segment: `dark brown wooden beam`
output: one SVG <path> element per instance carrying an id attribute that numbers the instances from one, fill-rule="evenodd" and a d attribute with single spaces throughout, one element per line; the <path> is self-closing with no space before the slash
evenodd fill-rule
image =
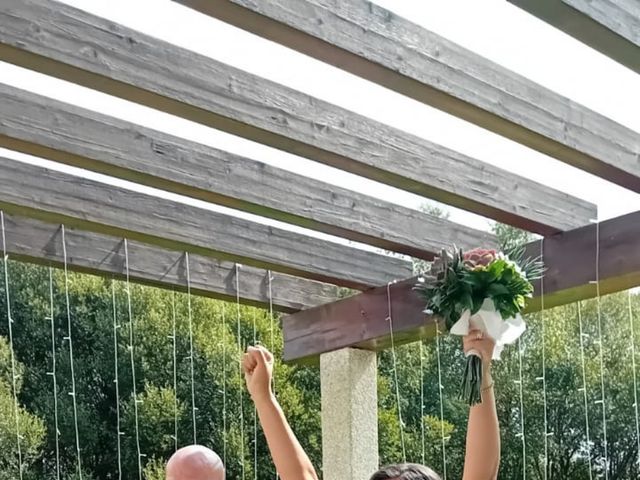
<path id="1" fill-rule="evenodd" d="M 640 2 L 633 0 L 628 1 L 612 0 L 510 0 L 508 1 L 595 49 L 640 74 Z"/>
<path id="2" fill-rule="evenodd" d="M 494 235 L 424 213 L 299 175 L 256 161 L 77 107 L 0 83 L 0 146 L 74 166 L 285 222 L 420 258 L 429 259 L 442 248 L 453 243 L 465 248 L 498 245 Z"/>
<path id="3" fill-rule="evenodd" d="M 337 2 L 314 0 L 176 0 L 197 10 L 316 58 L 466 120 L 629 189 L 640 192 L 640 134 L 472 52 L 389 11 L 366 0 L 344 0 Z M 599 2 L 580 0 L 564 0 L 571 3 L 589 4 L 594 8 Z M 635 61 L 639 62 L 640 55 L 635 52 Z M 632 34 L 638 38 L 638 29 Z"/>
<path id="4" fill-rule="evenodd" d="M 386 348 L 390 345 L 388 302 L 390 298 L 395 340 L 397 344 L 408 343 L 434 334 L 434 318 L 423 314 L 424 302 L 413 288 L 418 280 L 414 278 L 386 286 L 381 286 L 339 301 L 287 316 L 283 319 L 284 339 L 284 356 L 286 361 L 302 361 L 311 360 L 324 352 L 350 346 L 378 350 Z M 545 309 L 596 296 L 596 239 L 599 232 L 600 244 L 600 290 L 602 295 L 640 286 L 640 211 L 546 238 L 543 242 L 543 256 L 547 270 L 544 282 L 544 297 Z M 538 311 L 541 306 L 541 293 L 540 282 L 536 282 L 536 295 L 527 311 Z M 542 246 L 541 241 L 535 241 L 528 246 L 528 253 L 532 256 L 540 255 Z"/>
<path id="5" fill-rule="evenodd" d="M 402 259 L 367 251 L 261 224 L 225 214 L 134 191 L 81 177 L 0 157 L 0 208 L 11 213 L 118 237 L 131 239 L 165 248 L 203 255 L 353 288 L 363 289 L 379 283 L 411 274 L 411 263 Z"/>
<path id="6" fill-rule="evenodd" d="M 122 238 L 67 227 L 64 232 L 67 251 L 67 262 L 69 270 L 124 280 L 126 276 L 124 242 Z M 59 267 L 64 265 L 62 247 L 61 226 L 29 218 L 4 214 L 7 251 L 10 259 L 31 263 Z M 128 241 L 129 268 L 131 281 L 151 286 L 185 292 L 187 288 L 186 257 L 185 253 L 165 249 L 135 241 Z M 289 313 L 337 300 L 339 296 L 339 288 L 333 285 L 271 272 L 271 293 L 274 310 Z M 236 296 L 236 264 L 196 254 L 189 254 L 189 266 L 192 294 L 235 302 Z M 239 294 L 241 303 L 269 309 L 269 272 L 244 265 L 239 268 Z"/>
<path id="7" fill-rule="evenodd" d="M 3 0 L 0 12 L 0 59 L 14 64 L 111 94 L 326 164 L 510 224 L 541 233 L 554 233 L 585 224 L 596 213 L 593 205 L 553 189 L 328 103 L 206 57 L 159 40 L 61 3 L 45 0 Z"/>

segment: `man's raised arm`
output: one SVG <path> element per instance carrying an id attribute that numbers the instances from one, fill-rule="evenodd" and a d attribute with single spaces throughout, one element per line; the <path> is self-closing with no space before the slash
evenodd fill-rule
<path id="1" fill-rule="evenodd" d="M 317 474 L 310 460 L 298 441 L 273 393 L 271 388 L 273 369 L 273 357 L 271 353 L 261 346 L 249 347 L 243 359 L 243 365 L 247 387 L 256 406 L 257 411 L 268 445 L 273 460 L 281 480 L 318 480 Z"/>

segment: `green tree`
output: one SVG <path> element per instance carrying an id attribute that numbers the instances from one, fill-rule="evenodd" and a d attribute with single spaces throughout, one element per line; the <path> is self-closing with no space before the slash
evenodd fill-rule
<path id="1" fill-rule="evenodd" d="M 27 471 L 32 464 L 40 457 L 41 449 L 45 433 L 44 421 L 27 411 L 22 405 L 16 403 L 13 392 L 13 374 L 11 358 L 11 352 L 8 342 L 4 337 L 0 337 L 0 479 L 12 479 L 17 477 L 20 469 Z M 17 395 L 20 392 L 25 371 L 24 365 L 18 362 L 15 366 L 16 378 L 15 386 Z M 20 454 L 18 454 L 18 444 L 20 448 Z"/>

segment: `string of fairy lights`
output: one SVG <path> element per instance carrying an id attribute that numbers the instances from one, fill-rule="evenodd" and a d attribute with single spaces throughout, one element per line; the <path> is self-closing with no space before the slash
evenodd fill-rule
<path id="1" fill-rule="evenodd" d="M 74 425 L 75 440 L 77 459 L 77 470 L 79 480 L 83 480 L 83 474 L 81 458 L 80 438 L 78 420 L 76 381 L 75 374 L 73 350 L 72 327 L 69 287 L 68 262 L 67 248 L 66 243 L 65 226 L 61 225 L 61 234 L 64 266 L 63 270 L 64 274 L 64 289 L 65 305 L 67 324 L 67 334 L 64 338 L 68 343 L 70 365 L 71 387 L 69 394 L 72 398 Z"/>
<path id="2" fill-rule="evenodd" d="M 174 441 L 174 451 L 177 451 L 179 443 L 178 436 L 178 413 L 179 405 L 177 379 L 177 334 L 176 330 L 177 326 L 176 315 L 176 308 L 175 289 L 171 293 L 171 326 L 172 332 L 169 337 L 171 341 L 172 364 L 173 382 L 174 406 L 173 404 L 174 422 L 174 431 L 172 437 Z"/>
<path id="3" fill-rule="evenodd" d="M 527 474 L 527 452 L 526 445 L 525 422 L 524 393 L 523 362 L 523 350 L 524 348 L 522 339 L 518 337 L 517 344 L 518 372 L 518 379 L 514 381 L 518 386 L 519 408 L 519 412 L 520 430 L 517 435 L 521 441 L 521 446 L 522 476 L 523 480 L 526 480 Z"/>
<path id="4" fill-rule="evenodd" d="M 638 465 L 640 468 L 640 413 L 639 411 L 640 407 L 638 403 L 638 387 L 636 365 L 635 334 L 634 318 L 632 306 L 632 294 L 630 290 L 628 293 L 628 308 L 630 331 L 630 349 L 629 347 L 632 367 L 634 404 L 633 402 L 635 425 L 635 430 L 637 443 Z"/>
<path id="5" fill-rule="evenodd" d="M 13 325 L 14 321 L 12 317 L 9 274 L 9 267 L 6 237 L 4 212 L 0 210 L 0 221 L 2 233 L 3 260 L 4 274 L 4 291 L 6 307 L 8 332 L 11 364 L 12 390 L 14 405 L 15 428 L 16 434 L 16 442 L 18 458 L 18 471 L 20 480 L 23 479 L 22 442 L 22 437 L 20 423 L 19 406 L 17 396 L 17 384 L 18 376 L 15 363 L 15 356 L 13 336 Z"/>
<path id="6" fill-rule="evenodd" d="M 47 373 L 52 377 L 52 382 L 54 413 L 55 457 L 56 480 L 60 480 L 60 447 L 59 443 L 60 437 L 58 410 L 58 396 L 57 373 L 55 330 L 55 310 L 53 282 L 53 267 L 48 267 L 49 291 L 49 312 L 48 319 L 50 323 L 51 335 L 51 371 Z"/>
<path id="7" fill-rule="evenodd" d="M 582 302 L 577 302 L 577 312 L 579 328 L 580 352 L 582 380 L 582 386 L 578 391 L 582 393 L 584 408 L 585 439 L 586 441 L 585 446 L 589 469 L 589 479 L 592 480 L 591 442 L 589 426 L 589 410 L 588 403 L 587 380 L 586 372 L 585 349 L 585 338 L 587 335 L 584 331 L 583 327 Z"/>
<path id="8" fill-rule="evenodd" d="M 402 414 L 400 390 L 399 386 L 396 349 L 395 344 L 395 336 L 394 331 L 392 310 L 391 291 L 391 286 L 396 282 L 389 282 L 386 287 L 387 301 L 387 313 L 386 320 L 389 325 L 390 342 L 392 359 L 392 365 L 393 379 L 399 427 L 399 432 L 403 462 L 407 462 L 406 448 L 404 434 L 404 423 Z"/>
<path id="9" fill-rule="evenodd" d="M 222 337 L 222 371 L 223 375 L 222 382 L 223 408 L 222 407 L 223 430 L 223 463 L 227 466 L 227 427 L 228 429 L 227 422 L 227 353 L 226 349 L 227 331 L 226 312 L 225 305 L 224 302 L 221 306 Z"/>
<path id="10" fill-rule="evenodd" d="M 440 414 L 440 423 L 442 466 L 443 480 L 447 480 L 447 464 L 446 443 L 448 439 L 445 433 L 444 408 L 444 385 L 442 379 L 441 351 L 440 348 L 441 334 L 440 327 L 436 321 L 436 353 L 437 365 L 438 387 Z"/>
<path id="11" fill-rule="evenodd" d="M 549 437 L 554 434 L 548 430 L 548 409 L 546 371 L 546 333 L 545 300 L 545 278 L 544 274 L 540 280 L 540 310 L 541 332 L 541 346 L 542 368 L 542 375 L 536 378 L 542 385 L 543 409 L 543 433 L 544 455 L 544 468 L 543 479 L 547 480 L 549 471 Z M 544 251 L 544 237 L 540 241 L 540 259 L 543 264 L 545 260 Z"/>
<path id="12" fill-rule="evenodd" d="M 267 270 L 267 291 L 269 307 L 269 320 L 270 342 L 270 346 L 271 352 L 275 354 L 275 320 L 273 298 L 273 282 L 274 278 L 271 270 Z M 275 367 L 274 369 L 274 374 L 272 377 L 272 390 L 274 395 L 276 395 L 276 382 Z M 279 476 L 277 470 L 274 465 L 275 479 L 278 480 Z"/>
<path id="13" fill-rule="evenodd" d="M 128 348 L 131 368 L 132 386 L 132 394 L 134 417 L 135 439 L 137 458 L 138 474 L 139 480 L 142 480 L 143 474 L 142 458 L 144 456 L 141 451 L 140 439 L 139 416 L 139 405 L 142 401 L 138 398 L 136 380 L 134 332 L 134 325 L 132 309 L 132 298 L 130 280 L 130 272 L 129 259 L 128 240 L 124 238 L 125 266 L 126 280 L 125 287 L 127 307 L 129 341 Z"/>
<path id="14" fill-rule="evenodd" d="M 607 419 L 606 408 L 606 402 L 605 379 L 606 376 L 604 362 L 604 349 L 602 329 L 602 319 L 601 302 L 600 279 L 600 223 L 596 219 L 596 242 L 595 265 L 595 278 L 594 282 L 596 289 L 597 329 L 598 335 L 596 342 L 598 344 L 600 371 L 600 376 L 601 398 L 595 402 L 601 405 L 603 434 L 603 449 L 602 466 L 605 480 L 609 479 L 608 457 Z"/>
<path id="15" fill-rule="evenodd" d="M 122 479 L 122 453 L 121 438 L 123 434 L 121 427 L 121 414 L 119 380 L 119 373 L 118 332 L 120 328 L 118 321 L 116 296 L 115 281 L 112 279 L 111 284 L 112 310 L 113 330 L 113 343 L 114 375 L 115 397 L 116 425 L 116 448 L 117 456 L 118 478 L 120 480 Z"/>
<path id="16" fill-rule="evenodd" d="M 257 480 L 258 476 L 258 422 L 257 409 L 254 403 L 253 414 L 253 466 L 254 480 Z M 253 345 L 257 345 L 258 340 L 257 335 L 257 313 L 255 309 L 253 310 L 252 319 L 253 335 L 252 337 L 253 341 Z"/>
<path id="17" fill-rule="evenodd" d="M 244 419 L 243 394 L 243 389 L 238 390 L 239 411 L 240 439 L 241 479 L 245 480 L 245 442 Z M 236 300 L 236 319 L 237 341 L 237 347 L 239 353 L 243 351 L 241 331 L 240 289 L 240 264 L 236 263 L 235 266 L 235 278 Z M 243 376 L 242 355 L 238 355 L 238 373 L 241 384 L 243 382 Z"/>
<path id="18" fill-rule="evenodd" d="M 196 416 L 197 408 L 196 404 L 195 387 L 194 353 L 193 336 L 193 320 L 192 313 L 191 290 L 191 284 L 189 254 L 185 251 L 185 257 L 187 284 L 187 308 L 189 337 L 189 358 L 190 370 L 191 404 L 193 439 L 193 444 L 197 444 L 197 429 Z"/>
<path id="19" fill-rule="evenodd" d="M 421 462 L 424 466 L 426 462 L 426 447 L 425 424 L 424 420 L 425 414 L 425 404 L 424 391 L 425 387 L 424 376 L 424 344 L 422 340 L 417 343 L 418 347 L 419 363 L 420 387 L 420 435 L 421 457 Z"/>

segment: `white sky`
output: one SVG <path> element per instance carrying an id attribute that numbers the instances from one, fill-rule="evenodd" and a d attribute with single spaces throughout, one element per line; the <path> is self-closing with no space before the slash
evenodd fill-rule
<path id="1" fill-rule="evenodd" d="M 640 195 L 606 182 L 497 135 L 298 53 L 202 15 L 166 0 L 64 0 L 70 4 L 149 34 L 291 87 L 511 171 L 597 204 L 601 220 L 640 209 Z M 640 132 L 640 76 L 502 0 L 376 0 L 382 5 L 409 19 L 635 130 Z M 0 62 L 0 78 L 2 82 L 199 142 L 247 156 L 292 171 L 416 209 L 425 200 L 414 195 L 326 167 L 320 164 L 144 107 Z M 478 228 L 488 229 L 488 220 L 450 208 L 453 220 Z M 0 149 L 1 154 L 73 172 L 78 171 Z M 222 208 L 205 206 L 297 231 L 304 230 Z M 162 195 L 199 206 L 203 203 L 164 193 Z M 118 181 L 114 183 L 145 191 L 151 191 Z M 89 174 L 93 178 L 105 180 L 101 175 Z"/>

